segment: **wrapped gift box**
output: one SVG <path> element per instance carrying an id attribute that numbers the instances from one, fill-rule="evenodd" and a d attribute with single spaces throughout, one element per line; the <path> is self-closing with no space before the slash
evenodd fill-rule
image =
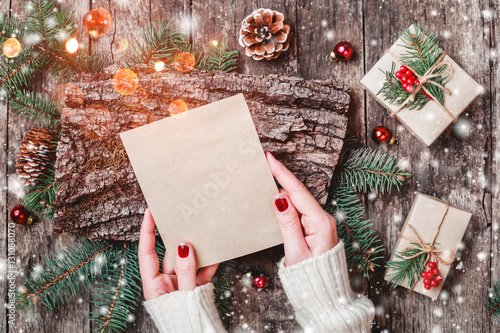
<path id="1" fill-rule="evenodd" d="M 430 100 L 421 110 L 412 110 L 405 108 L 398 112 L 395 116 L 406 128 L 424 144 L 428 146 L 432 144 L 454 120 L 436 101 Z M 450 63 L 451 69 L 451 73 L 445 87 L 452 92 L 451 96 L 445 95 L 444 100 L 444 105 L 456 118 L 466 109 L 475 98 L 483 92 L 483 87 L 475 81 L 452 59 L 447 54 L 442 61 Z M 385 101 L 382 94 L 376 95 L 382 87 L 386 79 L 385 72 L 390 70 L 394 61 L 397 69 L 402 65 L 391 53 L 399 58 L 405 51 L 403 39 L 399 38 L 389 50 L 390 52 L 385 53 L 370 71 L 361 79 L 361 84 L 376 100 L 387 108 L 391 114 L 398 110 L 399 106 Z M 412 24 L 409 30 L 413 32 L 416 30 Z"/>
<path id="2" fill-rule="evenodd" d="M 418 193 L 400 235 L 410 238 L 417 238 L 407 225 L 411 225 L 423 242 L 427 243 L 431 242 L 441 221 L 446 208 L 446 203 L 434 197 Z M 439 250 L 448 250 L 455 255 L 462 240 L 472 215 L 471 212 L 462 209 L 450 204 L 434 244 Z M 442 278 L 438 286 L 426 290 L 420 276 L 412 290 L 429 297 L 433 299 L 437 299 L 443 286 L 451 266 L 442 263 L 438 263 L 439 274 Z M 401 252 L 411 245 L 411 242 L 407 239 L 400 237 L 397 242 L 390 260 L 392 261 L 401 260 L 395 257 L 395 253 Z M 389 268 L 385 271 L 385 280 L 389 281 L 391 275 L 395 272 Z M 400 285 L 404 287 L 408 287 L 407 278 Z"/>

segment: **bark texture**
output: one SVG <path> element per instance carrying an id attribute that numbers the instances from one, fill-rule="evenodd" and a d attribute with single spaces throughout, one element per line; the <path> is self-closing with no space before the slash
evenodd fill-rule
<path id="1" fill-rule="evenodd" d="M 73 83 L 82 91 L 66 90 L 67 94 L 83 94 L 85 103 L 82 107 L 64 109 L 62 117 L 62 131 L 57 153 L 56 178 L 59 183 L 56 202 L 55 230 L 74 232 L 93 240 L 111 239 L 126 240 L 137 240 L 139 228 L 146 204 L 118 133 L 168 116 L 183 104 L 173 101 L 184 100 L 190 109 L 240 93 L 244 94 L 264 150 L 269 150 L 302 180 L 320 203 L 325 203 L 331 178 L 342 147 L 347 125 L 346 114 L 350 100 L 347 86 L 331 80 L 311 80 L 273 75 L 255 75 L 193 72 L 184 74 L 173 71 L 161 74 L 147 73 L 143 67 L 136 67 L 135 71 L 139 76 L 139 89 L 127 96 L 119 95 L 114 88 L 113 76 L 119 68 L 111 67 L 98 75 L 83 75 L 76 77 Z"/>

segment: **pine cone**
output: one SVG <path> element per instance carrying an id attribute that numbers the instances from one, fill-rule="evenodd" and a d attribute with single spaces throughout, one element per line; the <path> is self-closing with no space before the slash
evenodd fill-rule
<path id="1" fill-rule="evenodd" d="M 245 47 L 245 54 L 252 57 L 255 61 L 264 59 L 269 60 L 277 58 L 281 53 L 289 48 L 290 32 L 290 26 L 284 23 L 284 16 L 282 13 L 268 9 L 261 8 L 255 11 L 243 20 L 240 32 L 239 42 L 242 47 Z"/>
<path id="2" fill-rule="evenodd" d="M 47 129 L 35 128 L 28 131 L 21 144 L 17 158 L 16 171 L 22 182 L 28 187 L 36 184 L 38 178 L 42 176 L 47 169 L 55 160 L 55 147 L 52 143 L 54 138 Z"/>

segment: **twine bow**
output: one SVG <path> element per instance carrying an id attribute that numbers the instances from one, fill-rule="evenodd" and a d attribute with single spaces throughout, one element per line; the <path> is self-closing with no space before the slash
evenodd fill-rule
<path id="1" fill-rule="evenodd" d="M 450 265 L 455 261 L 455 257 L 450 250 L 440 250 L 435 248 L 434 244 L 439 233 L 449 208 L 449 204 L 446 200 L 446 206 L 440 222 L 437 228 L 431 243 L 424 243 L 413 227 L 409 223 L 408 226 L 415 236 L 416 238 L 407 237 L 399 233 L 400 237 L 410 241 L 411 243 L 415 243 L 417 245 L 411 245 L 406 248 L 405 251 L 409 249 L 418 249 L 419 252 L 411 256 L 403 256 L 404 259 L 411 259 L 417 257 L 421 255 L 427 255 L 424 265 L 424 267 L 432 256 L 436 257 L 439 262 L 443 264 Z M 449 258 L 447 258 L 442 254 L 447 254 Z"/>
<path id="2" fill-rule="evenodd" d="M 420 83 L 415 89 L 411 95 L 402 103 L 396 111 L 391 112 L 391 116 L 395 117 L 397 113 L 401 111 L 407 104 L 414 101 L 417 93 L 422 90 L 436 102 L 453 120 L 454 123 L 458 118 L 442 104 L 436 98 L 425 86 L 426 83 L 432 84 L 442 89 L 447 95 L 452 95 L 451 91 L 442 85 L 430 79 L 437 77 L 444 77 L 450 74 L 452 69 L 451 64 L 447 61 L 443 61 L 443 60 L 447 53 L 444 50 L 439 57 L 433 65 L 422 76 L 418 74 L 419 73 L 409 66 L 406 65 L 407 68 L 411 70 L 418 79 Z M 399 57 L 397 56 L 389 50 L 385 51 L 396 59 L 402 63 Z M 435 72 L 442 68 L 444 65 L 445 69 L 441 72 Z"/>

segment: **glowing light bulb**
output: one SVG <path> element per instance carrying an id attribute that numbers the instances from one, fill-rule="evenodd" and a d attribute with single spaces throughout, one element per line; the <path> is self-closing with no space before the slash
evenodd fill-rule
<path id="1" fill-rule="evenodd" d="M 73 54 L 77 51 L 79 47 L 79 43 L 77 39 L 73 37 L 74 38 L 69 39 L 66 43 L 66 50 L 69 52 L 67 53 Z"/>
<path id="2" fill-rule="evenodd" d="M 217 47 L 219 43 L 218 42 L 217 40 L 212 40 L 211 43 L 214 47 Z"/>
<path id="3" fill-rule="evenodd" d="M 164 68 L 165 67 L 165 63 L 161 61 L 157 61 L 159 62 L 155 63 L 155 70 L 158 72 L 162 71 Z"/>

